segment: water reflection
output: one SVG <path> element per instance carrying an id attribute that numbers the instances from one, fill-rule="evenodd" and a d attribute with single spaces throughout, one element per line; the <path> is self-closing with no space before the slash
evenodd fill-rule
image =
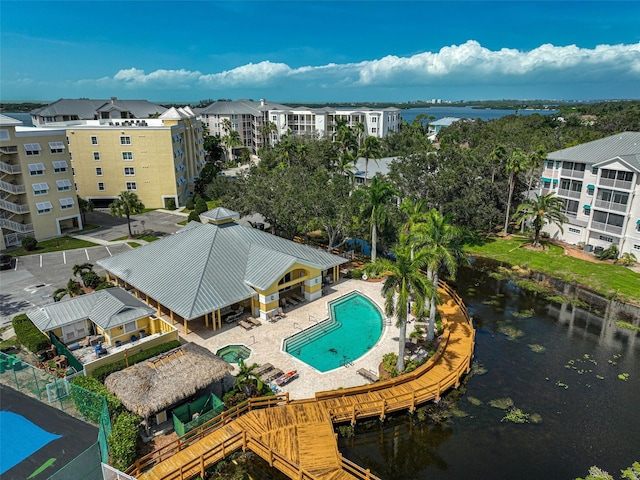
<path id="1" fill-rule="evenodd" d="M 537 479 L 541 478 L 570 479 L 586 475 L 589 467 L 595 464 L 611 472 L 619 471 L 640 458 L 637 439 L 640 423 L 637 407 L 640 396 L 640 347 L 637 332 L 621 328 L 615 324 L 620 317 L 638 326 L 638 314 L 619 305 L 595 298 L 590 307 L 577 307 L 568 302 L 560 304 L 546 301 L 539 295 L 528 293 L 509 280 L 497 280 L 487 275 L 497 267 L 489 262 L 476 262 L 476 269 L 463 269 L 458 276 L 457 289 L 467 304 L 477 329 L 475 362 L 486 369 L 487 374 L 471 376 L 466 385 L 467 390 L 456 405 L 468 416 L 452 416 L 441 425 L 420 422 L 409 416 L 400 416 L 350 439 L 340 441 L 340 449 L 346 457 L 368 468 L 384 479 Z M 489 406 L 489 401 L 508 397 L 525 413 L 542 415 L 542 424 L 517 424 L 501 421 L 506 412 Z M 572 286 L 561 286 L 560 292 L 567 298 L 588 298 L 590 293 L 577 293 Z"/>

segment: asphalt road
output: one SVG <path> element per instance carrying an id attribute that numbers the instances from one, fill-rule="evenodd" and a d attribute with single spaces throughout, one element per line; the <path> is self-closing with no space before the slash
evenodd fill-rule
<path id="1" fill-rule="evenodd" d="M 69 279 L 73 278 L 72 267 L 77 264 L 93 263 L 95 272 L 101 275 L 105 272 L 95 263 L 100 259 L 109 257 L 131 249 L 124 243 L 79 249 L 16 257 L 14 269 L 0 271 L 0 327 L 10 324 L 13 317 L 36 307 L 40 307 L 53 302 L 52 293 L 57 289 L 66 285 Z M 185 218 L 175 214 L 153 211 L 133 217 L 131 229 L 141 232 L 143 227 L 146 232 L 160 237 L 171 234 L 183 227 L 176 224 Z M 101 225 L 99 229 L 89 231 L 90 236 L 104 242 L 109 242 L 128 235 L 126 220 L 114 217 L 102 212 L 92 212 L 87 215 L 87 223 Z"/>

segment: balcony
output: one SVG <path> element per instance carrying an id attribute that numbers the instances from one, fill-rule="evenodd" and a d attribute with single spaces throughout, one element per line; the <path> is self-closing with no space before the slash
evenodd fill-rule
<path id="1" fill-rule="evenodd" d="M 576 199 L 579 199 L 582 193 L 578 191 L 574 191 L 566 189 L 559 189 L 557 195 L 560 196 Z"/>
<path id="2" fill-rule="evenodd" d="M 585 172 L 583 171 L 567 169 L 562 169 L 561 172 L 561 176 L 571 178 L 584 178 L 584 176 Z"/>
<path id="3" fill-rule="evenodd" d="M 598 187 L 603 187 L 603 186 L 615 188 L 625 190 L 632 190 L 633 187 L 632 182 L 623 180 L 604 178 L 600 178 L 598 182 Z"/>
<path id="4" fill-rule="evenodd" d="M 616 235 L 621 235 L 623 230 L 621 226 L 616 226 L 600 222 L 592 221 L 591 224 L 591 229 L 609 233 Z"/>
<path id="5" fill-rule="evenodd" d="M 29 213 L 29 206 L 27 205 L 13 203 L 6 200 L 0 199 L 0 209 L 11 212 L 15 214 L 24 214 Z"/>
<path id="6" fill-rule="evenodd" d="M 0 171 L 7 174 L 19 174 L 21 173 L 21 169 L 20 165 L 15 165 L 0 161 Z"/>
<path id="7" fill-rule="evenodd" d="M 0 190 L 13 194 L 23 194 L 27 191 L 26 190 L 24 185 L 18 185 L 7 182 L 0 180 Z"/>
<path id="8" fill-rule="evenodd" d="M 596 199 L 595 202 L 595 207 L 597 207 L 613 211 L 619 212 L 626 213 L 628 205 L 624 204 L 616 203 L 608 201 Z"/>

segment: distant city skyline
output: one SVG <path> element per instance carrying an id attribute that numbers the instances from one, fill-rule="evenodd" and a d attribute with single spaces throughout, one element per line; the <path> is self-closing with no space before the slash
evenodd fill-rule
<path id="1" fill-rule="evenodd" d="M 0 21 L 0 99 L 4 101 L 50 101 L 60 98 L 133 98 L 161 102 L 194 102 L 204 99 L 264 98 L 278 102 L 401 102 L 436 99 L 447 101 L 505 99 L 538 99 L 575 100 L 640 98 L 640 1 L 452 1 L 231 1 L 130 1 L 52 2 L 3 0 Z"/>

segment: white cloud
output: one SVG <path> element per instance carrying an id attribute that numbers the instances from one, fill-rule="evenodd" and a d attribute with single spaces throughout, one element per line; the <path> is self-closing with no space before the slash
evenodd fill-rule
<path id="1" fill-rule="evenodd" d="M 389 56 L 359 63 L 331 64 L 293 68 L 286 64 L 267 61 L 252 63 L 221 72 L 204 73 L 182 69 L 174 70 L 157 70 L 147 74 L 143 70 L 132 68 L 121 70 L 111 77 L 77 83 L 97 82 L 102 85 L 169 89 L 196 87 L 211 89 L 220 88 L 256 88 L 275 87 L 284 88 L 288 86 L 324 88 L 410 86 L 484 85 L 529 84 L 536 82 L 600 81 L 617 76 L 627 81 L 638 79 L 640 83 L 640 43 L 627 45 L 599 45 L 592 49 L 582 48 L 575 45 L 561 46 L 545 44 L 529 51 L 504 48 L 493 52 L 472 39 L 463 44 L 446 46 L 435 52 L 425 52 L 407 57 Z"/>

